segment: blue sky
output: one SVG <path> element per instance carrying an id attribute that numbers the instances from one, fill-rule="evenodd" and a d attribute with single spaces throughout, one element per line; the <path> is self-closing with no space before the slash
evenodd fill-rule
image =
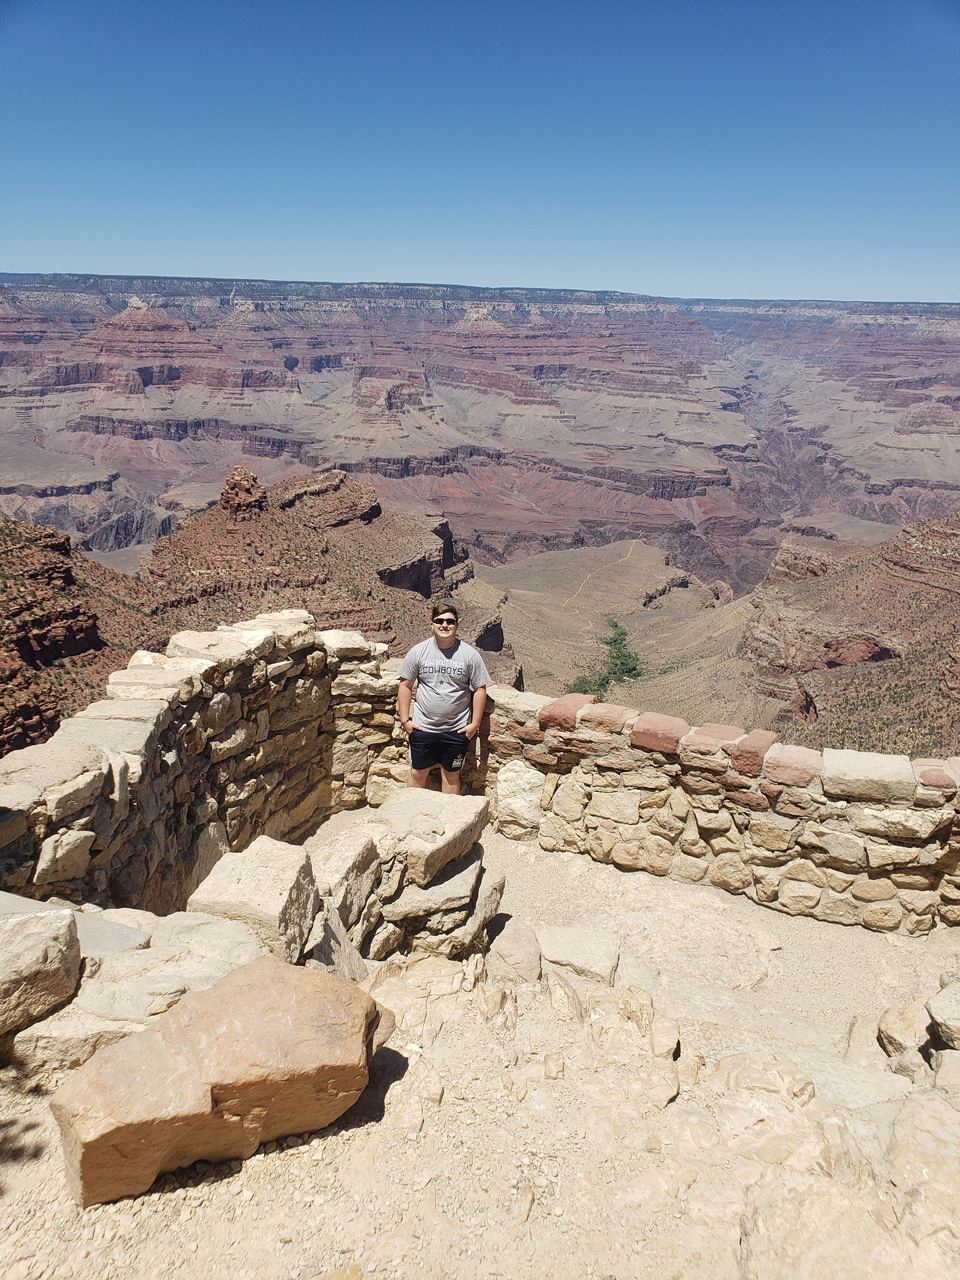
<path id="1" fill-rule="evenodd" d="M 960 301 L 960 0 L 633 0 L 509 0 L 0 0 L 0 269 L 314 280 L 383 280 L 626 290 L 672 296 Z"/>

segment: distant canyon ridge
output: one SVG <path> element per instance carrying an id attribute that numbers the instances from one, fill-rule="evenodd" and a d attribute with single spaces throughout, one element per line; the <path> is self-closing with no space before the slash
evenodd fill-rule
<path id="1" fill-rule="evenodd" d="M 232 465 L 244 461 L 267 486 L 333 467 L 375 487 L 385 510 L 444 522 L 490 581 L 485 607 L 510 588 L 510 567 L 546 554 L 634 543 L 647 551 L 613 556 L 609 563 L 630 567 L 636 612 L 663 609 L 687 635 L 691 610 L 727 609 L 730 653 L 756 673 L 752 689 L 808 724 L 816 718 L 815 697 L 794 679 L 813 671 L 901 660 L 910 638 L 883 636 L 883 593 L 863 588 L 855 615 L 809 640 L 813 589 L 788 586 L 820 575 L 827 541 L 846 557 L 907 525 L 950 517 L 960 508 L 960 305 L 657 299 L 624 293 L 385 284 L 334 284 L 0 274 L 0 514 L 69 533 L 74 545 L 115 568 L 134 569 L 141 553 L 184 518 L 214 505 Z M 581 601 L 576 558 L 547 561 L 558 600 Z M 656 651 L 656 617 L 638 631 Z M 894 553 L 864 550 L 876 565 L 887 565 Z M 671 605 L 686 581 L 699 595 Z M 608 599 L 616 613 L 618 575 L 613 574 Z M 642 587 L 648 561 L 655 588 Z M 843 613 L 843 591 L 828 612 Z"/>

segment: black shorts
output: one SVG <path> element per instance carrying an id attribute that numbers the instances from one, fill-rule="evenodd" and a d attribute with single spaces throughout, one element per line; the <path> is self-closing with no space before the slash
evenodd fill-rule
<path id="1" fill-rule="evenodd" d="M 435 733 L 417 729 L 412 729 L 409 736 L 410 764 L 416 770 L 428 769 L 438 764 L 447 772 L 458 772 L 462 767 L 469 744 L 466 734 L 462 732 L 451 732 Z"/>

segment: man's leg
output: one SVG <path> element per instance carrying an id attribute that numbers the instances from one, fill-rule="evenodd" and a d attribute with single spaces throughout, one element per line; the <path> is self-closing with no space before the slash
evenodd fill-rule
<path id="1" fill-rule="evenodd" d="M 460 770 L 452 771 L 448 770 L 441 765 L 441 791 L 445 794 L 460 794 Z"/>
<path id="2" fill-rule="evenodd" d="M 422 789 L 426 787 L 428 778 L 431 771 L 429 767 L 424 769 L 415 769 L 411 767 L 409 771 L 407 786 L 409 788 L 417 788 Z"/>

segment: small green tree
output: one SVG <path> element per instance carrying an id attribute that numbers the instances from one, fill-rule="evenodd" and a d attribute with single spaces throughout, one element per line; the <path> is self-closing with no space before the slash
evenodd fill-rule
<path id="1" fill-rule="evenodd" d="M 566 692 L 592 694 L 602 697 L 612 684 L 639 678 L 642 674 L 638 655 L 627 648 L 627 630 L 617 619 L 607 618 L 607 623 L 611 633 L 608 637 L 601 637 L 600 642 L 609 650 L 606 666 L 591 673 L 586 673 L 576 678 L 567 688 Z"/>

